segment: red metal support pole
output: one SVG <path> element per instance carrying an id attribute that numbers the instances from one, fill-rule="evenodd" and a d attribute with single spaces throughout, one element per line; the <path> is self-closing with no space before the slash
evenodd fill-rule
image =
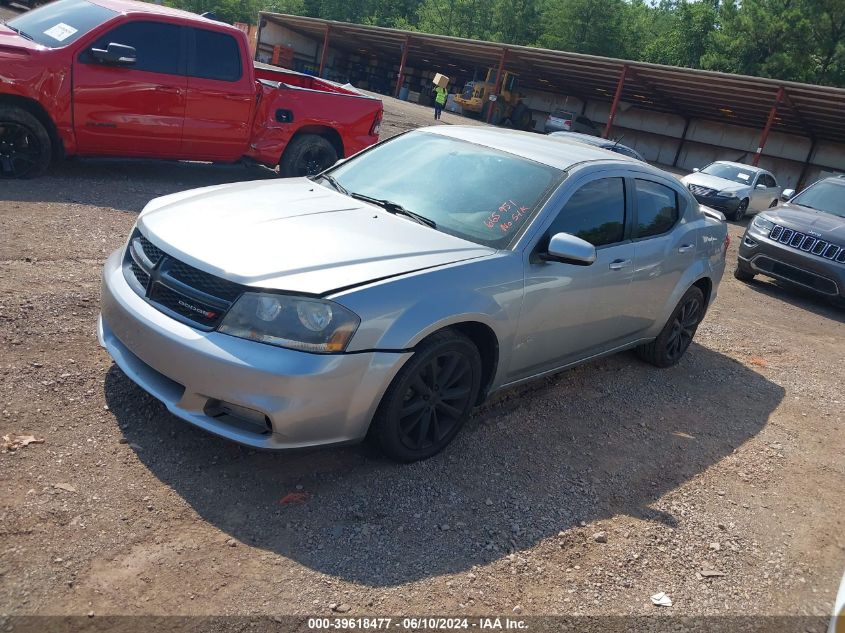
<path id="1" fill-rule="evenodd" d="M 331 26 L 327 25 L 326 27 L 323 44 L 321 55 L 319 70 L 319 76 L 322 78 L 325 67 L 327 61 L 329 45 Z"/>
<path id="2" fill-rule="evenodd" d="M 757 166 L 765 145 L 777 112 L 777 109 L 784 96 L 784 88 L 781 86 L 778 91 L 775 100 L 775 102 L 771 108 L 755 154 L 752 160 L 752 165 Z"/>
<path id="3" fill-rule="evenodd" d="M 507 49 L 503 47 L 497 72 L 495 88 L 494 94 L 498 97 L 500 93 L 503 79 L 504 69 L 507 53 Z M 488 124 L 491 122 L 493 113 L 493 106 L 491 105 L 488 109 L 486 120 Z M 482 109 L 487 106 L 487 104 L 483 104 Z"/>
<path id="4" fill-rule="evenodd" d="M 406 36 L 404 44 L 402 46 L 402 52 L 395 93 L 395 97 L 399 98 L 401 89 L 404 79 L 404 74 L 407 56 L 410 40 L 410 36 Z"/>
<path id="5" fill-rule="evenodd" d="M 603 136 L 605 139 L 609 138 L 612 128 L 616 113 L 621 97 L 628 69 L 627 64 L 624 64 L 620 75 L 608 118 L 607 124 Z"/>

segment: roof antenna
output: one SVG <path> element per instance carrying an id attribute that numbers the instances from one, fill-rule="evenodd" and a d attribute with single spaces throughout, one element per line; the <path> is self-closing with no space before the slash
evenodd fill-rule
<path id="1" fill-rule="evenodd" d="M 616 147 L 621 141 L 624 137 L 624 134 L 615 139 L 615 140 L 614 144 L 610 147 Z"/>
<path id="2" fill-rule="evenodd" d="M 220 21 L 216 13 L 212 11 L 208 11 L 201 14 L 199 15 L 202 17 L 209 19 L 209 20 Z"/>

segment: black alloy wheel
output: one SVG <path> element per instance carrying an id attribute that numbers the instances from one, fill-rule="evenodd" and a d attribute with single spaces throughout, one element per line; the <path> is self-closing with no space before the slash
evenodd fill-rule
<path id="1" fill-rule="evenodd" d="M 293 177 L 312 176 L 320 173 L 335 164 L 338 158 L 337 150 L 327 139 L 315 134 L 304 134 L 293 139 L 287 147 L 279 164 L 281 177 Z"/>
<path id="2" fill-rule="evenodd" d="M 0 121 L 0 178 L 26 178 L 39 169 L 45 149 L 35 131 L 20 123 L 9 121 Z"/>
<path id="3" fill-rule="evenodd" d="M 636 352 L 642 359 L 651 364 L 663 368 L 670 367 L 678 363 L 689 347 L 705 312 L 705 299 L 702 290 L 695 285 L 688 289 L 679 302 L 659 335 L 651 342 L 636 348 Z"/>
<path id="4" fill-rule="evenodd" d="M 749 199 L 743 199 L 740 203 L 736 211 L 735 211 L 733 219 L 738 222 L 742 220 L 745 215 L 747 209 L 749 205 Z"/>
<path id="5" fill-rule="evenodd" d="M 429 337 L 420 344 L 411 358 L 396 376 L 384 396 L 371 426 L 370 437 L 376 441 L 387 456 L 398 461 L 409 462 L 428 458 L 445 448 L 457 434 L 467 419 L 478 398 L 482 366 L 478 350 L 470 340 L 457 332 L 444 330 Z"/>
<path id="6" fill-rule="evenodd" d="M 677 362 L 688 348 L 692 340 L 701 319 L 702 305 L 698 297 L 690 295 L 683 303 L 679 312 L 677 312 L 673 321 L 670 334 L 666 343 L 666 355 L 672 362 Z"/>
<path id="7" fill-rule="evenodd" d="M 459 422 L 472 394 L 472 367 L 468 358 L 460 352 L 447 351 L 432 358 L 430 362 L 418 370 L 403 398 L 403 406 L 399 413 L 399 424 L 402 444 L 412 451 L 421 451 L 441 443 L 453 430 Z"/>

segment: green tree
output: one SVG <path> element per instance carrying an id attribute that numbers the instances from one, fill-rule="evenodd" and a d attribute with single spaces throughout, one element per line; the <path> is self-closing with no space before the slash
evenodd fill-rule
<path id="1" fill-rule="evenodd" d="M 625 21 L 628 5 L 622 0 L 547 0 L 542 16 L 544 31 L 539 38 L 539 43 L 544 47 L 575 52 L 619 57 L 624 55 L 626 38 L 625 33 Z"/>

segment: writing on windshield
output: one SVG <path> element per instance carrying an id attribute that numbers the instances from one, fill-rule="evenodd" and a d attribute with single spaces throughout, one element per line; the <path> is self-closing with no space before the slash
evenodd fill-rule
<path id="1" fill-rule="evenodd" d="M 500 205 L 483 223 L 490 229 L 498 227 L 501 232 L 506 233 L 530 212 L 530 208 L 526 206 L 522 206 L 510 199 Z"/>

